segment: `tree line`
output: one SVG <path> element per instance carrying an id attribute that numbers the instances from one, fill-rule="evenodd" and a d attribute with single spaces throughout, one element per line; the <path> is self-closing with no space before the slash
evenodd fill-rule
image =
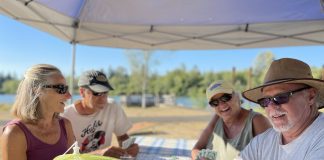
<path id="1" fill-rule="evenodd" d="M 199 106 L 206 101 L 205 94 L 206 87 L 215 80 L 224 80 L 232 82 L 236 90 L 241 91 L 248 89 L 261 84 L 265 73 L 270 64 L 276 57 L 270 52 L 260 54 L 256 58 L 254 64 L 249 68 L 241 70 L 237 70 L 234 66 L 232 70 L 227 71 L 213 72 L 214 71 L 204 72 L 199 71 L 197 67 L 189 70 L 184 65 L 169 72 L 164 75 L 160 75 L 156 73 L 152 73 L 146 74 L 147 70 L 140 65 L 132 68 L 132 72 L 128 73 L 126 68 L 122 67 L 114 68 L 102 69 L 102 71 L 109 75 L 109 81 L 114 88 L 110 95 L 123 95 L 142 94 L 143 90 L 143 77 L 147 76 L 145 91 L 146 94 L 158 95 L 169 94 L 176 96 L 184 96 L 191 97 Z M 4 94 L 14 94 L 18 86 L 20 80 L 10 74 L 5 75 L 0 73 L 0 92 Z M 322 78 L 322 68 L 312 67 L 313 75 L 317 78 Z M 74 93 L 78 93 L 78 88 L 74 85 Z M 78 76 L 74 79 L 77 85 Z M 68 80 L 70 77 L 67 77 Z"/>

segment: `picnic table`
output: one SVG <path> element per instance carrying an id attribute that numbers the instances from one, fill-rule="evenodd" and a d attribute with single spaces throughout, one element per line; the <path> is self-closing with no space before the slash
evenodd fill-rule
<path id="1" fill-rule="evenodd" d="M 147 136 L 136 136 L 136 140 L 135 143 L 139 144 L 140 148 L 139 153 L 136 159 L 139 160 L 153 160 L 151 159 L 158 160 L 190 160 L 191 158 L 191 150 L 194 145 L 196 142 L 196 140 L 178 139 L 163 138 Z"/>

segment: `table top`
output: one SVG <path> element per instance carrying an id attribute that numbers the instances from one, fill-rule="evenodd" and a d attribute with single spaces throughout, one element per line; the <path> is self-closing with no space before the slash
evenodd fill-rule
<path id="1" fill-rule="evenodd" d="M 139 144 L 140 148 L 139 154 L 138 154 L 136 159 L 139 160 L 153 160 L 151 159 L 158 160 L 190 160 L 191 158 L 191 150 L 196 142 L 196 140 L 176 139 L 163 138 L 147 136 L 136 136 L 136 138 L 135 143 Z"/>

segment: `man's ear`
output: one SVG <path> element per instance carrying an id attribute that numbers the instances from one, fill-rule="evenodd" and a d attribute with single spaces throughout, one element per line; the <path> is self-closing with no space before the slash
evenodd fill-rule
<path id="1" fill-rule="evenodd" d="M 316 98 L 318 91 L 318 90 L 314 88 L 310 88 L 309 91 L 309 101 L 310 105 L 311 105 L 315 103 L 316 103 Z"/>

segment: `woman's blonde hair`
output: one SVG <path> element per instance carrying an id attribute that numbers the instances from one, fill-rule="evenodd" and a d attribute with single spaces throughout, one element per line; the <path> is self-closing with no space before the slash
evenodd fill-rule
<path id="1" fill-rule="evenodd" d="M 43 86 L 47 84 L 48 77 L 49 77 L 56 74 L 62 74 L 60 70 L 56 67 L 52 65 L 46 64 L 38 64 L 29 68 L 24 75 L 24 77 L 21 82 L 20 82 L 17 90 L 16 99 L 13 105 L 12 111 L 13 115 L 22 120 L 27 121 L 36 122 L 42 117 L 41 113 L 39 95 L 40 97 L 41 90 Z"/>

